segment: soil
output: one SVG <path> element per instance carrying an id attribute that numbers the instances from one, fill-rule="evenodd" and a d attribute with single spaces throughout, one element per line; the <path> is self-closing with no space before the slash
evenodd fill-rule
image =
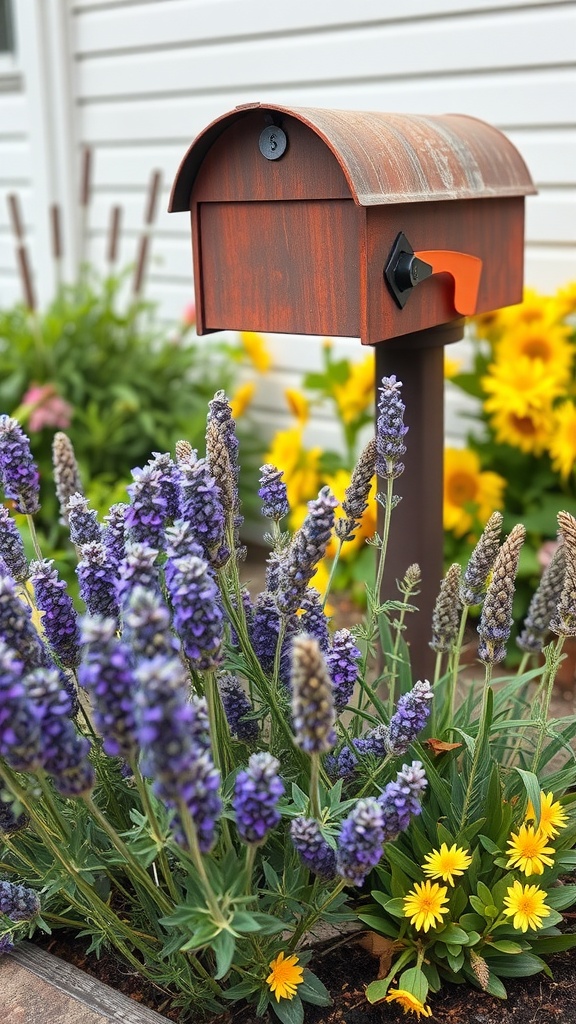
<path id="1" fill-rule="evenodd" d="M 440 1024 L 568 1024 L 576 1024 L 576 949 L 549 958 L 553 979 L 540 974 L 532 977 L 506 981 L 508 999 L 504 1002 L 467 986 L 446 986 L 429 1000 L 433 1013 L 432 1020 Z M 364 994 L 366 986 L 376 977 L 377 961 L 352 939 L 344 945 L 329 943 L 317 950 L 311 966 L 327 987 L 333 999 L 333 1006 L 321 1008 L 307 1005 L 305 1009 L 305 1024 L 395 1024 L 417 1020 L 412 1015 L 406 1016 L 400 1008 L 389 1004 L 369 1005 Z M 169 994 L 144 981 L 129 967 L 122 964 L 111 954 L 104 952 L 100 959 L 82 952 L 80 941 L 61 933 L 54 937 L 39 937 L 36 941 L 44 948 L 68 961 L 117 990 L 179 1024 L 202 1024 L 197 1014 L 187 1016 L 182 1009 L 173 1006 Z M 257 1018 L 252 1008 L 240 1005 L 204 1024 L 268 1024 L 265 1018 Z M 279 1024 L 274 1014 L 269 1024 Z"/>

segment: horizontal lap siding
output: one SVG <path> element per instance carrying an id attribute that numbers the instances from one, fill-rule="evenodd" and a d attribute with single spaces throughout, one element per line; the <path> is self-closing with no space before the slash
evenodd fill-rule
<path id="1" fill-rule="evenodd" d="M 21 88 L 15 88 L 4 91 L 0 90 L 0 308 L 8 306 L 21 299 L 21 288 L 16 269 L 14 238 L 11 231 L 6 197 L 11 193 L 17 193 L 20 199 L 28 246 L 31 250 L 33 246 L 32 226 L 30 222 L 30 192 L 31 180 L 30 151 L 28 139 L 28 109 L 25 95 Z"/>
<path id="2" fill-rule="evenodd" d="M 179 162 L 194 136 L 213 119 L 238 104 L 255 100 L 300 105 L 431 113 L 460 112 L 479 117 L 504 130 L 524 155 L 541 195 L 527 200 L 526 279 L 546 291 L 576 276 L 576 100 L 576 3 L 509 2 L 501 5 L 480 0 L 413 0 L 402 9 L 402 17 L 386 15 L 393 7 L 379 0 L 365 0 L 353 5 L 341 0 L 294 0 L 289 4 L 271 4 L 263 0 L 132 0 L 73 0 L 71 7 L 79 139 L 95 149 L 95 190 L 90 212 L 90 251 L 95 260 L 103 261 L 110 208 L 114 202 L 123 205 L 121 262 L 133 260 L 144 211 L 146 183 L 153 167 L 163 171 L 163 190 L 152 250 L 147 292 L 167 322 L 176 319 L 192 296 L 189 227 L 187 215 L 166 213 L 167 195 Z M 256 412 L 264 423 L 282 424 L 282 387 L 298 382 L 300 370 L 319 364 L 318 340 L 271 338 L 277 366 L 269 386 L 260 389 Z M 355 357 L 363 354 L 356 341 L 337 341 L 337 350 Z M 449 433 L 458 432 L 451 399 L 446 413 Z M 330 431 L 330 424 L 321 417 L 317 424 Z"/>

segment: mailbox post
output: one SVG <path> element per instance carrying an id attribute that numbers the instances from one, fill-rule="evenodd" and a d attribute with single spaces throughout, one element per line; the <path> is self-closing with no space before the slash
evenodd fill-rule
<path id="1" fill-rule="evenodd" d="M 215 120 L 197 137 L 183 159 L 174 181 L 169 210 L 190 212 L 198 334 L 227 329 L 360 338 L 362 344 L 376 346 L 377 379 L 393 373 L 402 381 L 407 413 L 409 456 L 397 489 L 404 499 L 394 519 L 385 593 L 394 594 L 394 583 L 414 561 L 421 565 L 423 585 L 418 601 L 420 610 L 407 632 L 415 675 L 422 677 L 430 671 L 430 617 L 442 574 L 443 346 L 462 337 L 463 317 L 521 302 L 523 285 L 524 197 L 536 191 L 521 156 L 507 138 L 487 123 L 462 115 L 423 116 L 302 108 L 255 103 L 239 107 Z"/>

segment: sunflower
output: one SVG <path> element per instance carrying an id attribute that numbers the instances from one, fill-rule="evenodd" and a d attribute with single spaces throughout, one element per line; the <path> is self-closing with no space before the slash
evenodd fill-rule
<path id="1" fill-rule="evenodd" d="M 260 373 L 264 373 L 268 371 L 272 363 L 272 357 L 270 352 L 262 335 L 254 332 L 240 332 L 240 341 L 247 355 L 255 369 Z"/>
<path id="2" fill-rule="evenodd" d="M 345 425 L 351 424 L 370 408 L 374 402 L 375 390 L 374 357 L 372 353 L 361 361 L 351 364 L 348 379 L 343 383 L 333 385 L 333 395 L 337 405 L 339 413 Z"/>
<path id="3" fill-rule="evenodd" d="M 575 281 L 558 290 L 553 299 L 555 305 L 557 309 L 559 320 L 576 313 L 576 281 Z"/>
<path id="4" fill-rule="evenodd" d="M 254 382 L 246 382 L 238 387 L 231 399 L 230 405 L 233 418 L 237 419 L 245 412 L 251 401 L 254 395 L 256 387 Z"/>
<path id="5" fill-rule="evenodd" d="M 295 954 L 285 958 L 283 950 L 269 965 L 271 972 L 265 980 L 278 1003 L 281 999 L 292 999 L 297 993 L 297 986 L 303 982 L 303 968 L 298 965 L 299 959 Z"/>
<path id="6" fill-rule="evenodd" d="M 547 793 L 541 792 L 540 809 L 540 819 L 538 825 L 539 831 L 549 838 L 557 835 L 562 828 L 566 827 L 568 819 L 566 811 L 558 801 L 554 802 L 554 796 L 552 792 Z M 526 822 L 535 822 L 535 812 L 532 804 L 529 800 L 527 807 L 526 814 Z"/>
<path id="7" fill-rule="evenodd" d="M 426 933 L 430 927 L 435 927 L 437 918 L 438 923 L 442 923 L 442 918 L 448 911 L 446 894 L 448 889 L 428 880 L 421 883 L 416 882 L 413 888 L 404 899 L 404 915 L 410 919 L 410 923 L 415 925 L 417 930 L 423 929 Z"/>
<path id="8" fill-rule="evenodd" d="M 444 842 L 438 850 L 434 850 L 426 856 L 423 868 L 424 873 L 431 878 L 440 878 L 451 885 L 454 885 L 454 876 L 463 875 L 464 871 L 472 863 L 472 857 L 465 851 L 454 844 L 449 848 Z"/>
<path id="9" fill-rule="evenodd" d="M 533 825 L 521 825 L 517 834 L 513 833 L 508 843 L 509 848 L 508 852 L 509 856 L 506 866 L 520 869 L 528 876 L 535 874 L 542 874 L 546 866 L 553 866 L 553 860 L 550 854 L 554 854 L 555 850 L 547 845 L 548 837 L 543 831 L 534 829 Z"/>
<path id="10" fill-rule="evenodd" d="M 544 295 L 533 289 L 528 288 L 524 290 L 523 302 L 498 310 L 497 317 L 499 332 L 501 336 L 526 325 L 539 324 L 554 326 L 558 321 L 558 307 L 553 297 Z"/>
<path id="11" fill-rule="evenodd" d="M 561 385 L 565 385 L 570 377 L 572 364 L 574 359 L 574 349 L 569 340 L 571 331 L 569 325 L 551 324 L 543 320 L 536 320 L 518 326 L 515 330 L 507 331 L 493 349 L 498 362 L 509 363 L 512 367 L 520 359 L 539 360 Z"/>
<path id="12" fill-rule="evenodd" d="M 402 1006 L 404 1013 L 411 1012 L 416 1014 L 419 1020 L 421 1016 L 428 1017 L 432 1016 L 432 1012 L 431 1008 L 423 1003 L 415 996 L 407 990 L 398 988 L 389 990 L 385 998 L 385 1002 L 394 1002 Z"/>
<path id="13" fill-rule="evenodd" d="M 553 427 L 553 414 L 552 403 L 562 392 L 562 386 L 552 369 L 539 359 L 533 359 L 523 356 L 514 361 L 503 360 L 497 361 L 489 366 L 487 375 L 481 379 L 481 385 L 488 396 L 484 402 L 484 409 L 488 414 L 498 442 L 515 447 L 526 453 L 541 455 L 548 445 Z"/>
<path id="14" fill-rule="evenodd" d="M 309 418 L 309 404 L 305 396 L 299 390 L 292 388 L 285 388 L 284 395 L 290 411 L 296 418 L 301 426 L 305 425 Z"/>
<path id="15" fill-rule="evenodd" d="M 576 407 L 572 401 L 565 401 L 555 407 L 553 415 L 553 429 L 548 446 L 548 451 L 552 461 L 553 469 L 560 474 L 562 480 L 566 481 L 573 471 L 576 461 Z"/>
<path id="16" fill-rule="evenodd" d="M 492 513 L 502 505 L 505 480 L 497 474 L 490 471 L 481 471 L 479 459 L 475 452 L 467 449 L 446 448 L 444 454 L 444 528 L 451 531 L 457 536 L 464 536 L 476 525 L 484 526 Z"/>
<path id="17" fill-rule="evenodd" d="M 542 926 L 543 919 L 550 914 L 550 908 L 544 903 L 547 893 L 534 885 L 523 885 L 516 879 L 512 886 L 507 888 L 507 894 L 504 900 L 504 914 L 513 918 L 513 927 L 525 932 L 530 928 L 536 930 Z"/>

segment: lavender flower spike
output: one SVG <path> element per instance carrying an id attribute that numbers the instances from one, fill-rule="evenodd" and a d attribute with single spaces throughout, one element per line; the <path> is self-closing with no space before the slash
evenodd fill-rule
<path id="1" fill-rule="evenodd" d="M 9 511 L 4 505 L 0 505 L 0 555 L 13 579 L 17 582 L 24 582 L 29 576 L 28 564 L 21 536 Z"/>
<path id="2" fill-rule="evenodd" d="M 257 719 L 247 718 L 254 710 L 250 701 L 237 677 L 229 672 L 218 674 L 217 681 L 222 703 L 231 734 L 244 742 L 253 743 L 257 740 L 259 731 Z"/>
<path id="3" fill-rule="evenodd" d="M 359 526 L 364 513 L 368 506 L 368 498 L 376 465 L 377 445 L 376 438 L 371 438 L 363 450 L 353 471 L 350 484 L 346 489 L 346 495 L 341 507 L 346 517 L 337 520 L 335 526 L 335 532 L 341 542 L 352 541 L 355 537 L 355 531 Z"/>
<path id="4" fill-rule="evenodd" d="M 489 577 L 498 553 L 503 519 L 502 514 L 496 510 L 490 517 L 471 555 L 464 573 L 460 587 L 460 598 L 463 605 L 470 606 L 480 604 L 484 599 L 487 589 Z"/>
<path id="5" fill-rule="evenodd" d="M 428 680 L 415 682 L 413 689 L 399 698 L 396 710 L 389 723 L 386 744 L 390 753 L 396 756 L 405 753 L 424 727 L 430 714 L 433 697 L 433 690 Z"/>
<path id="6" fill-rule="evenodd" d="M 237 829 L 241 840 L 248 844 L 261 844 L 265 839 L 269 831 L 277 825 L 281 817 L 276 805 L 285 791 L 284 785 L 278 774 L 279 762 L 268 752 L 255 753 L 250 757 L 247 769 L 239 772 L 236 779 L 232 803 L 236 816 Z"/>
<path id="7" fill-rule="evenodd" d="M 331 750 L 337 741 L 334 726 L 335 717 L 331 682 L 326 665 L 317 641 L 309 636 L 298 636 L 293 640 L 292 657 L 292 704 L 293 724 L 296 745 L 311 755 L 324 753 Z"/>
<path id="8" fill-rule="evenodd" d="M 71 599 L 67 592 L 67 583 L 60 578 L 56 569 L 52 568 L 53 560 L 43 560 L 30 563 L 30 575 L 38 607 L 43 614 L 42 627 L 50 646 L 62 665 L 67 668 L 74 668 L 80 663 L 79 632 L 76 613 Z"/>
<path id="9" fill-rule="evenodd" d="M 461 600 L 460 595 L 461 567 L 457 562 L 450 566 L 441 582 L 440 590 L 435 603 L 432 615 L 432 640 L 429 646 L 438 653 L 450 652 L 454 647 L 457 640 L 461 615 Z"/>
<path id="10" fill-rule="evenodd" d="M 79 670 L 79 683 L 89 692 L 93 708 L 95 726 L 103 737 L 104 752 L 112 756 L 120 756 L 130 764 L 138 754 L 134 700 L 136 686 L 131 663 L 131 653 L 127 645 L 116 638 L 116 619 L 88 616 L 82 620 L 82 643 L 87 646 Z"/>
<path id="11" fill-rule="evenodd" d="M 404 465 L 400 460 L 407 450 L 403 440 L 408 430 L 403 421 L 405 406 L 401 399 L 400 390 L 403 384 L 393 375 L 389 377 L 384 377 L 380 388 L 379 413 L 377 421 L 376 442 L 376 471 L 379 478 L 384 479 L 395 479 L 403 473 Z"/>
<path id="12" fill-rule="evenodd" d="M 118 571 L 121 562 L 126 554 L 126 536 L 125 519 L 128 505 L 121 501 L 110 506 L 109 512 L 104 518 L 105 526 L 102 533 L 102 540 L 106 553 L 108 562 Z"/>
<path id="13" fill-rule="evenodd" d="M 405 830 L 408 826 L 412 817 L 421 814 L 421 801 L 427 782 L 421 761 L 413 761 L 411 765 L 404 764 L 394 780 L 388 783 L 378 800 L 383 812 L 384 828 L 386 841 L 395 839 L 399 833 Z"/>
<path id="14" fill-rule="evenodd" d="M 277 604 L 280 611 L 285 614 L 297 611 L 301 600 L 311 579 L 315 575 L 318 562 L 324 557 L 334 527 L 334 511 L 338 504 L 337 500 L 331 493 L 328 487 L 323 487 L 319 493 L 318 498 L 308 503 L 308 513 L 301 528 L 295 534 L 279 571 L 279 587 L 277 597 Z"/>
<path id="15" fill-rule="evenodd" d="M 286 483 L 282 480 L 283 472 L 271 464 L 264 464 L 260 469 L 260 486 L 258 494 L 262 501 L 262 515 L 277 522 L 289 514 Z"/>
<path id="16" fill-rule="evenodd" d="M 483 606 L 478 631 L 479 636 L 478 655 L 480 660 L 487 664 L 493 664 L 502 661 L 506 654 L 506 645 L 509 638 L 512 624 L 512 606 L 514 594 L 514 585 L 520 551 L 526 532 L 523 525 L 517 524 L 502 544 L 494 564 L 491 580 Z"/>
<path id="17" fill-rule="evenodd" d="M 0 478 L 6 497 L 14 500 L 16 511 L 26 515 L 34 515 L 39 509 L 39 473 L 31 452 L 29 440 L 16 420 L 3 413 L 0 417 Z"/>
<path id="18" fill-rule="evenodd" d="M 221 661 L 224 623 L 217 584 L 209 572 L 207 563 L 199 557 L 191 556 L 174 560 L 174 570 L 166 579 L 167 585 L 174 610 L 173 619 L 174 627 L 181 640 L 184 651 L 194 669 L 202 670 L 216 668 Z"/>
<path id="19" fill-rule="evenodd" d="M 539 585 L 531 600 L 521 634 L 516 638 L 517 647 L 528 653 L 540 653 L 550 630 L 550 624 L 559 602 L 563 587 L 565 574 L 565 556 L 564 543 L 560 542 L 542 575 Z"/>
<path id="20" fill-rule="evenodd" d="M 337 843 L 336 864 L 337 873 L 348 882 L 360 887 L 369 873 L 378 863 L 382 857 L 384 840 L 384 820 L 382 808 L 376 799 L 368 797 L 357 801 L 351 812 L 343 822 Z"/>
<path id="21" fill-rule="evenodd" d="M 336 871 L 336 854 L 323 836 L 318 822 L 314 818 L 297 817 L 291 822 L 290 831 L 291 840 L 303 865 L 315 874 L 326 880 L 334 878 Z"/>
<path id="22" fill-rule="evenodd" d="M 351 700 L 359 672 L 361 653 L 355 642 L 353 635 L 348 629 L 342 629 L 335 632 L 332 639 L 332 646 L 326 657 L 326 663 L 332 682 L 334 705 L 337 711 L 343 710 Z"/>
<path id="23" fill-rule="evenodd" d="M 166 492 L 166 479 L 162 468 L 147 464 L 143 469 L 137 468 L 132 471 L 133 481 L 127 488 L 130 498 L 130 503 L 126 512 L 125 523 L 128 537 L 133 542 L 145 543 L 155 548 L 162 549 L 164 545 L 164 530 L 168 517 L 168 502 Z"/>
<path id="24" fill-rule="evenodd" d="M 79 734 L 70 718 L 72 707 L 72 698 L 63 687 L 57 670 L 38 668 L 29 673 L 25 681 L 30 697 L 40 721 L 41 732 L 42 766 L 52 777 L 56 788 L 62 795 L 71 798 L 86 795 L 92 790 L 95 780 L 94 770 L 87 756 L 90 749 L 90 742 Z"/>
<path id="25" fill-rule="evenodd" d="M 35 891 L 22 885 L 14 884 L 7 881 L 0 881 L 0 912 L 15 923 L 23 921 L 31 921 L 40 913 L 40 902 Z M 0 954 L 8 952 L 13 948 L 13 932 L 5 932 L 0 938 Z"/>
<path id="26" fill-rule="evenodd" d="M 576 519 L 566 511 L 560 511 L 557 518 L 561 536 L 563 540 L 565 569 L 564 579 L 556 611 L 550 623 L 550 630 L 559 636 L 576 636 Z"/>
<path id="27" fill-rule="evenodd" d="M 202 546 L 204 557 L 209 558 L 212 553 L 220 547 L 224 540 L 225 518 L 220 488 L 211 472 L 206 459 L 200 459 L 194 462 L 180 462 L 180 519 L 189 521 L 193 525 L 194 539 Z"/>
<path id="28" fill-rule="evenodd" d="M 85 604 L 89 614 L 117 618 L 119 605 L 116 593 L 116 582 L 114 568 L 109 561 L 104 544 L 97 542 L 91 542 L 82 546 L 80 550 L 81 558 L 77 566 L 76 571 L 79 582 L 80 595 Z"/>
<path id="29" fill-rule="evenodd" d="M 136 670 L 137 683 L 136 708 L 139 741 L 143 754 L 143 770 L 153 781 L 154 793 L 173 810 L 172 823 L 176 840 L 183 848 L 187 846 L 186 831 L 180 815 L 180 805 L 184 806 L 194 824 L 201 852 L 209 852 L 215 840 L 215 829 L 222 805 L 218 793 L 220 782 L 219 772 L 215 769 L 210 752 L 206 701 L 193 697 L 190 701 L 188 676 L 180 659 L 157 656 L 140 663 Z"/>
<path id="30" fill-rule="evenodd" d="M 30 699 L 23 679 L 24 665 L 15 652 L 8 647 L 4 642 L 0 640 L 0 755 L 15 770 L 25 772 L 37 770 L 41 765 L 41 742 L 39 717 Z"/>
<path id="31" fill-rule="evenodd" d="M 70 497 L 67 506 L 67 511 L 71 542 L 78 547 L 91 542 L 97 543 L 101 541 L 101 529 L 96 510 L 89 508 L 88 499 L 78 492 Z"/>

